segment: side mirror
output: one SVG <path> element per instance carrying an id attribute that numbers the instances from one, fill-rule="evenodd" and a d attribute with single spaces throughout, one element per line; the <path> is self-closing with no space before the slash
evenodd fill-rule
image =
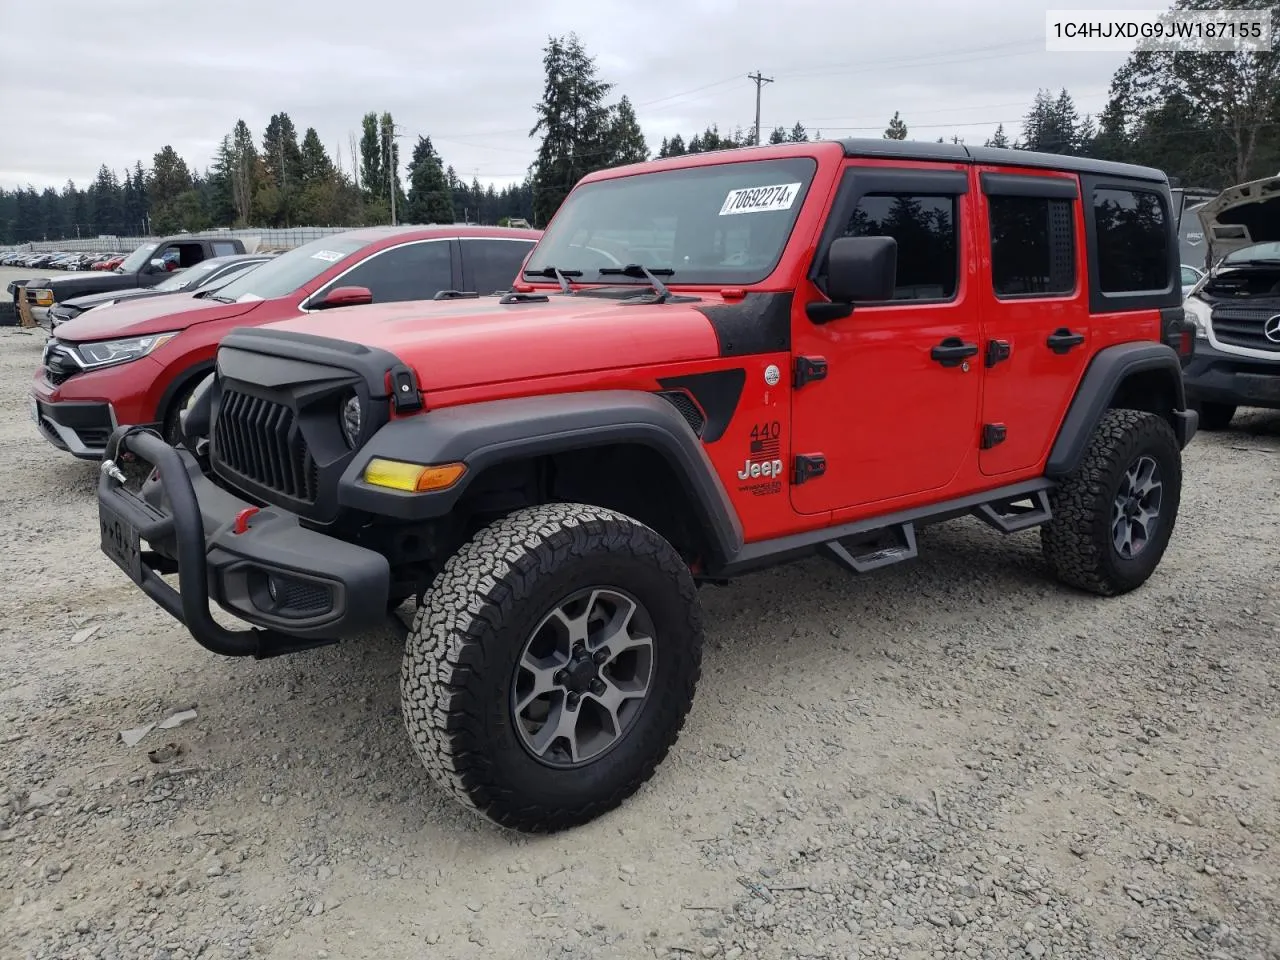
<path id="1" fill-rule="evenodd" d="M 371 304 L 373 300 L 372 292 L 367 287 L 353 286 L 344 286 L 331 289 L 321 300 L 311 305 L 309 309 L 318 310 Z"/>
<path id="2" fill-rule="evenodd" d="M 882 302 L 892 299 L 896 282 L 897 243 L 896 238 L 877 236 L 873 237 L 840 237 L 833 242 L 828 255 L 827 292 L 832 301 L 849 304 L 860 302 Z"/>
<path id="3" fill-rule="evenodd" d="M 154 272 L 163 272 L 166 267 L 165 260 L 158 258 L 154 258 L 149 261 L 150 270 Z"/>

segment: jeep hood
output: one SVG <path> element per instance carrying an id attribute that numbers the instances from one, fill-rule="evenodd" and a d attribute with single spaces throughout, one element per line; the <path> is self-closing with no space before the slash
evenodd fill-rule
<path id="1" fill-rule="evenodd" d="M 388 351 L 413 368 L 424 391 L 713 358 L 719 356 L 719 342 L 709 319 L 699 310 L 724 305 L 718 298 L 663 304 L 620 304 L 616 299 L 581 295 L 568 298 L 554 293 L 547 302 L 500 304 L 495 296 L 465 301 L 415 302 L 335 309 L 262 326 L 260 332 L 285 331 L 354 342 Z"/>
<path id="2" fill-rule="evenodd" d="M 58 326 L 56 334 L 59 340 L 74 342 L 109 339 L 180 330 L 198 323 L 231 318 L 248 312 L 258 305 L 259 301 L 244 303 L 227 303 L 206 299 L 197 299 L 194 294 L 175 293 L 161 296 L 146 297 L 96 308 L 80 315 Z"/>
<path id="3" fill-rule="evenodd" d="M 1249 182 L 1230 187 L 1198 209 L 1197 215 L 1203 227 L 1208 249 L 1208 264 L 1215 266 L 1229 253 L 1256 243 L 1280 240 L 1280 175 Z"/>

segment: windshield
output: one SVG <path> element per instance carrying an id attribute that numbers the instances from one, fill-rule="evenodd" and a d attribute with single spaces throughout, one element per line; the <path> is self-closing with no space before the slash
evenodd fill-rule
<path id="1" fill-rule="evenodd" d="M 668 281 L 674 284 L 751 284 L 765 279 L 777 264 L 802 205 L 817 164 L 813 158 L 796 158 L 737 162 L 643 174 L 588 183 L 570 194 L 531 255 L 526 272 L 535 273 L 553 266 L 562 271 L 582 271 L 580 282 L 647 283 L 611 274 L 600 275 L 599 269 L 639 264 L 651 270 L 672 270 Z"/>
<path id="2" fill-rule="evenodd" d="M 1245 247 L 1231 252 L 1223 258 L 1222 264 L 1241 263 L 1251 261 L 1280 261 L 1280 242 L 1264 242 Z"/>
<path id="3" fill-rule="evenodd" d="M 159 243 L 149 243 L 139 247 L 125 258 L 116 270 L 123 273 L 133 273 L 141 269 L 143 265 L 147 263 L 150 254 L 157 249 Z"/>
<path id="4" fill-rule="evenodd" d="M 239 301 L 271 299 L 292 293 L 331 267 L 368 245 L 371 241 L 339 236 L 331 236 L 313 241 L 289 251 L 239 276 L 218 291 L 218 298 Z"/>
<path id="5" fill-rule="evenodd" d="M 165 292 L 176 292 L 193 286 L 206 276 L 222 265 L 221 262 L 209 261 L 204 261 L 191 267 L 182 270 L 155 286 L 155 290 Z"/>

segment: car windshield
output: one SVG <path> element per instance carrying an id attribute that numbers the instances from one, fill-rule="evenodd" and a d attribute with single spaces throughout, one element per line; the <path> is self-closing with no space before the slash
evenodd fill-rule
<path id="1" fill-rule="evenodd" d="M 599 270 L 638 264 L 649 270 L 671 270 L 662 277 L 672 284 L 747 284 L 762 281 L 772 272 L 789 237 L 817 165 L 813 158 L 800 157 L 769 160 L 743 161 L 641 174 L 592 182 L 577 188 L 566 200 L 527 262 L 527 274 L 538 274 L 552 266 L 564 272 L 583 271 L 578 282 L 648 283 L 641 273 L 636 280 Z"/>
<path id="2" fill-rule="evenodd" d="M 215 270 L 222 266 L 222 262 L 210 260 L 201 262 L 191 267 L 181 270 L 156 286 L 155 290 L 163 292 L 176 292 L 193 287 Z"/>
<path id="3" fill-rule="evenodd" d="M 1280 262 L 1280 242 L 1264 242 L 1245 247 L 1231 252 L 1224 257 L 1222 263 L 1226 264 L 1243 263 L 1254 261 L 1275 261 Z"/>
<path id="4" fill-rule="evenodd" d="M 149 243 L 139 247 L 125 258 L 118 268 L 119 272 L 126 273 L 137 272 L 148 260 L 151 253 L 157 249 L 159 243 Z"/>
<path id="5" fill-rule="evenodd" d="M 271 299 L 292 293 L 331 267 L 345 260 L 372 241 L 339 236 L 332 236 L 319 239 L 293 249 L 242 274 L 218 291 L 218 298 L 244 302 L 252 300 Z"/>

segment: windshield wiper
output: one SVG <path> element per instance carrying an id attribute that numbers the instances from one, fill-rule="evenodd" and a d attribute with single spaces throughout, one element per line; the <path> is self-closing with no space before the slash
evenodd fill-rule
<path id="1" fill-rule="evenodd" d="M 223 296 L 216 293 L 207 294 L 208 298 L 217 302 L 230 304 L 236 302 L 234 298 Z M 197 296 L 203 296 L 202 294 Z"/>
<path id="2" fill-rule="evenodd" d="M 622 267 L 609 267 L 599 268 L 600 275 L 621 275 L 647 279 L 652 286 L 656 296 L 653 302 L 660 303 L 664 302 L 670 295 L 669 289 L 658 279 L 657 274 L 668 276 L 674 275 L 675 271 L 670 268 L 655 268 L 651 270 L 639 264 L 629 264 Z"/>
<path id="3" fill-rule="evenodd" d="M 559 284 L 563 295 L 574 295 L 574 290 L 567 278 L 571 276 L 578 277 L 583 275 L 582 270 L 561 270 L 555 266 L 549 266 L 540 270 L 527 269 L 523 271 L 525 276 L 535 276 L 555 279 Z"/>

